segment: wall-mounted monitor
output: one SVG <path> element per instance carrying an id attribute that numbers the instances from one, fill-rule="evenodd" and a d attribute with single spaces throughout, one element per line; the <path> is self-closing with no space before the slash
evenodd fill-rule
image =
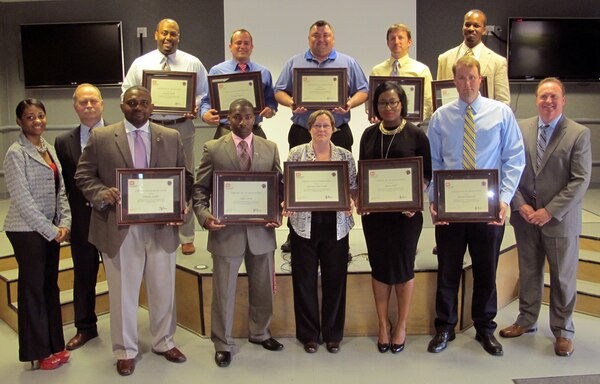
<path id="1" fill-rule="evenodd" d="M 508 76 L 511 81 L 535 81 L 552 76 L 557 77 L 564 81 L 583 82 L 600 81 L 600 18 L 552 18 L 517 17 L 509 18 L 508 29 Z"/>
<path id="2" fill-rule="evenodd" d="M 122 26 L 120 21 L 110 21 L 106 22 L 86 22 L 42 24 L 29 24 L 21 25 L 21 46 L 22 52 L 25 88 L 55 88 L 74 87 L 82 83 L 91 83 L 97 86 L 118 86 L 123 82 L 124 68 L 122 34 Z"/>

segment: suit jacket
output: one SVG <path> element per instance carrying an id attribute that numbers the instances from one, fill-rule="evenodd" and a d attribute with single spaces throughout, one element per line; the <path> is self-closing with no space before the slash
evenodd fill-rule
<path id="1" fill-rule="evenodd" d="M 53 147 L 48 144 L 48 150 L 59 171 L 59 178 L 58 189 L 54 176 L 54 172 L 37 151 L 34 145 L 21 133 L 16 142 L 9 147 L 4 160 L 5 180 L 11 201 L 4 224 L 4 231 L 28 232 L 33 231 L 37 232 L 47 240 L 52 242 L 58 233 L 58 227 L 71 228 L 71 214 L 65 193 L 65 187 L 62 176 L 60 175 L 61 165 Z"/>
<path id="2" fill-rule="evenodd" d="M 197 171 L 193 195 L 194 209 L 199 222 L 203 226 L 211 214 L 210 202 L 213 186 L 213 171 L 223 171 L 227 170 L 236 171 L 241 171 L 235 144 L 231 133 L 216 140 L 212 140 L 205 143 L 202 157 Z M 207 249 L 214 255 L 234 257 L 244 255 L 247 246 L 254 255 L 274 251 L 276 245 L 274 229 L 268 228 L 262 225 L 229 225 L 220 230 L 209 232 Z M 280 160 L 277 147 L 275 143 L 257 136 L 253 134 L 253 154 L 250 172 L 276 171 L 281 174 Z"/>
<path id="3" fill-rule="evenodd" d="M 481 69 L 481 75 L 487 77 L 487 81 L 489 97 L 504 103 L 510 106 L 510 92 L 507 71 L 507 62 L 506 58 L 502 57 L 483 45 L 481 51 L 479 60 Z M 439 55 L 438 59 L 437 80 L 450 80 L 454 78 L 452 68 L 455 62 L 460 58 L 459 53 L 461 45 L 460 45 Z"/>
<path id="4" fill-rule="evenodd" d="M 553 218 L 541 228 L 544 236 L 561 237 L 577 235 L 581 232 L 582 220 L 582 200 L 590 181 L 592 160 L 591 155 L 590 130 L 563 115 L 558 122 L 554 131 L 548 142 L 539 170 L 536 169 L 538 116 L 518 122 L 522 131 L 526 154 L 526 165 L 517 190 L 511 203 L 512 210 L 517 211 L 523 204 L 530 204 L 534 209 L 545 208 L 552 214 Z M 525 223 L 518 212 L 513 212 L 510 220 L 513 226 Z"/>
<path id="5" fill-rule="evenodd" d="M 111 257 L 116 254 L 127 234 L 129 226 L 118 226 L 115 205 L 104 206 L 102 200 L 103 194 L 109 187 L 116 187 L 115 168 L 134 168 L 133 159 L 129 146 L 124 121 L 104 127 L 100 127 L 93 130 L 88 142 L 82 153 L 75 175 L 76 184 L 86 199 L 92 203 L 93 207 L 90 223 L 89 240 L 100 251 L 107 254 Z M 151 147 L 149 167 L 153 168 L 170 167 L 185 167 L 185 157 L 179 132 L 150 122 Z M 163 247 L 165 251 L 170 253 L 175 251 L 179 245 L 178 230 L 176 226 L 157 225 L 157 232 L 156 243 Z M 186 169 L 186 196 L 190 195 L 193 177 L 190 171 Z"/>

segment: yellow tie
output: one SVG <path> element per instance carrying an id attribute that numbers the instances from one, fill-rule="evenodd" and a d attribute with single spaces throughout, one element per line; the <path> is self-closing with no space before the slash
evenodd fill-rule
<path id="1" fill-rule="evenodd" d="M 168 60 L 168 56 L 165 55 L 165 59 L 162 69 L 164 71 L 171 71 L 171 70 Z"/>
<path id="2" fill-rule="evenodd" d="M 476 169 L 476 156 L 475 127 L 473 113 L 471 107 L 467 105 L 467 110 L 465 116 L 464 128 L 463 145 L 463 169 Z"/>
<path id="3" fill-rule="evenodd" d="M 468 56 L 473 57 L 474 55 L 474 54 L 472 50 L 473 49 L 468 48 L 470 49 L 467 49 L 467 50 L 464 56 L 470 57 Z"/>

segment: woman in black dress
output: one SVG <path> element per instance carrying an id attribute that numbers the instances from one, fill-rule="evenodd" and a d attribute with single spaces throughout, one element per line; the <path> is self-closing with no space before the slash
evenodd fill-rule
<path id="1" fill-rule="evenodd" d="M 423 220 L 421 212 L 406 212 L 371 213 L 362 217 L 363 228 L 372 272 L 372 285 L 379 322 L 378 350 L 383 353 L 391 349 L 392 353 L 401 352 L 404 348 L 407 320 L 414 284 L 414 264 L 418 240 L 421 232 Z M 407 105 L 407 97 L 401 87 L 394 82 L 384 82 L 376 88 L 371 107 L 380 122 L 367 128 L 361 138 L 359 159 L 387 159 L 419 156 L 423 157 L 424 180 L 428 185 L 432 174 L 429 142 L 424 131 L 420 128 L 405 120 Z M 388 305 L 393 287 L 396 295 L 398 310 L 398 318 L 392 332 L 390 320 L 388 316 Z"/>

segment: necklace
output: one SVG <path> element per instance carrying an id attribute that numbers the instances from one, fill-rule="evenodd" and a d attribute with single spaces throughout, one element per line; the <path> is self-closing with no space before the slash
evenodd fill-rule
<path id="1" fill-rule="evenodd" d="M 381 155 L 383 159 L 387 159 L 388 157 L 391 146 L 397 133 L 402 131 L 406 123 L 406 119 L 402 119 L 400 125 L 396 128 L 392 130 L 387 130 L 384 126 L 383 121 L 380 123 L 379 128 L 382 134 L 381 139 Z M 384 139 L 383 141 L 385 135 L 388 135 L 386 136 L 392 135 L 392 137 L 385 153 L 385 157 L 384 158 L 383 143 Z"/>
<path id="2" fill-rule="evenodd" d="M 40 143 L 40 145 L 34 145 L 37 151 L 41 154 L 42 154 L 46 153 L 48 149 L 46 144 L 45 141 L 42 140 Z"/>

